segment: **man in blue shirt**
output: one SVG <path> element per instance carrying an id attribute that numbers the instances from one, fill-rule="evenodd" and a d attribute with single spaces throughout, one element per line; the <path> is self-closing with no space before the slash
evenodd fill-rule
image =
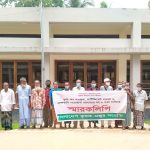
<path id="1" fill-rule="evenodd" d="M 57 119 L 55 111 L 53 99 L 52 95 L 54 91 L 62 91 L 62 89 L 60 88 L 58 88 L 58 83 L 59 82 L 55 81 L 53 83 L 53 87 L 50 91 L 49 93 L 50 101 L 50 106 L 51 104 L 50 108 L 52 109 L 52 114 L 54 126 L 55 129 L 56 127 L 57 126 L 55 125 L 60 124 L 60 128 L 62 128 L 62 123 L 61 122 L 57 122 Z"/>

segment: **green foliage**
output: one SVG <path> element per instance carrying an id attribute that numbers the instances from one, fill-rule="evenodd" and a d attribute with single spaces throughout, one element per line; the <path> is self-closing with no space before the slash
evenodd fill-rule
<path id="1" fill-rule="evenodd" d="M 91 0 L 66 0 L 65 2 L 65 6 L 68 7 L 82 8 L 85 7 L 90 6 L 94 6 L 93 1 Z"/>
<path id="2" fill-rule="evenodd" d="M 94 6 L 93 1 L 94 0 L 42 0 L 43 6 L 44 7 L 76 7 L 80 8 L 90 6 Z M 41 0 L 0 0 L 0 5 L 3 7 L 14 5 L 16 7 L 36 7 L 40 6 Z"/>
<path id="3" fill-rule="evenodd" d="M 108 8 L 108 6 L 106 2 L 104 1 L 103 0 L 100 4 L 100 8 Z"/>
<path id="4" fill-rule="evenodd" d="M 0 5 L 4 7 L 6 6 L 13 5 L 16 7 L 38 7 L 40 5 L 41 1 L 41 0 L 0 0 Z M 64 5 L 64 0 L 42 0 L 43 3 L 43 7 L 63 7 Z"/>

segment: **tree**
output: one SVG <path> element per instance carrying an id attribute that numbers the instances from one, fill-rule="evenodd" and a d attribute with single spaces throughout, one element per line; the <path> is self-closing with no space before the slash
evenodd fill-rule
<path id="1" fill-rule="evenodd" d="M 12 4 L 16 7 L 38 7 L 40 5 L 41 1 L 41 0 L 0 0 L 0 5 L 4 7 Z M 42 0 L 43 3 L 43 7 L 63 7 L 64 5 L 64 0 Z"/>
<path id="2" fill-rule="evenodd" d="M 104 1 L 103 0 L 100 4 L 100 8 L 108 8 L 108 6 L 106 2 Z"/>
<path id="3" fill-rule="evenodd" d="M 148 7 L 150 10 L 150 1 L 148 1 Z"/>
<path id="4" fill-rule="evenodd" d="M 92 0 L 65 0 L 65 5 L 66 7 L 70 7 L 81 8 L 89 6 L 94 6 L 94 5 Z"/>

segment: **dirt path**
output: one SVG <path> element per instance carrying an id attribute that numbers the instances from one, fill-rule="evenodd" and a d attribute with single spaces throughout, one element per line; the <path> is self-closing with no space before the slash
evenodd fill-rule
<path id="1" fill-rule="evenodd" d="M 43 129 L 41 130 L 36 129 L 34 130 L 24 130 L 2 131 L 0 133 L 0 145 L 1 149 L 6 150 L 28 150 L 32 149 L 39 150 L 44 150 L 48 149 L 53 150 L 77 150 L 81 149 L 92 150 L 111 150 L 109 149 L 116 150 L 142 150 L 149 149 L 150 147 L 150 131 L 139 131 L 141 130 L 135 131 L 124 131 L 120 129 L 103 129 L 105 130 L 97 129 L 87 129 L 81 130 L 83 129 L 70 130 L 72 129 L 62 130 Z"/>

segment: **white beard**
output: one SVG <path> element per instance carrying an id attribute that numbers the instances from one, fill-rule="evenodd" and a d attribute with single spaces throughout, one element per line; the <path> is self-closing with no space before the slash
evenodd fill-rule
<path id="1" fill-rule="evenodd" d="M 41 87 L 35 87 L 36 92 L 37 91 L 40 91 L 41 89 Z"/>

